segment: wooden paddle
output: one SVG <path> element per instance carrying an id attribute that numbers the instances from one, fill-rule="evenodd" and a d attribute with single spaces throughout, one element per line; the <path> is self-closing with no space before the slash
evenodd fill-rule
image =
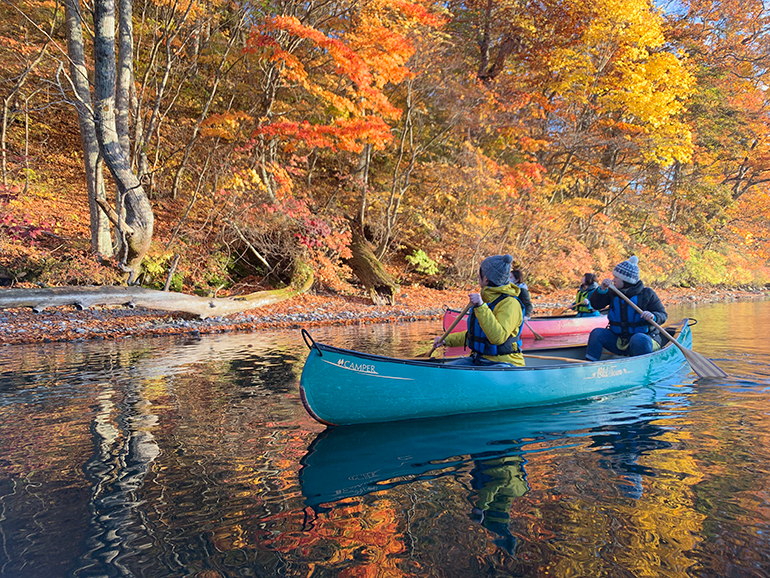
<path id="1" fill-rule="evenodd" d="M 544 338 L 543 336 L 537 333 L 525 319 L 524 323 L 530 330 L 533 334 L 536 340 L 543 340 Z"/>
<path id="2" fill-rule="evenodd" d="M 573 306 L 559 308 L 552 311 L 550 315 L 551 316 L 558 316 L 562 315 L 566 312 L 575 308 L 575 305 L 571 305 Z"/>
<path id="3" fill-rule="evenodd" d="M 439 340 L 439 343 L 445 340 L 446 338 L 456 326 L 465 316 L 473 305 L 470 301 L 468 303 L 458 315 L 449 327 L 444 333 Z M 415 356 L 418 358 L 430 358 L 437 348 L 435 345 L 428 352 Z"/>
<path id="4" fill-rule="evenodd" d="M 646 321 L 655 327 L 681 351 L 689 363 L 694 372 L 701 378 L 724 378 L 729 376 L 725 372 L 710 360 L 694 351 L 686 348 L 673 338 L 669 333 L 653 320 Z M 611 289 L 641 315 L 643 311 L 618 289 L 610 283 L 609 288 Z"/>

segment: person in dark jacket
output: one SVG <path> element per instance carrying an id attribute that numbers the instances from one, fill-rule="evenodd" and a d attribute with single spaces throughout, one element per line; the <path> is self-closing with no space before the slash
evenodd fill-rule
<path id="1" fill-rule="evenodd" d="M 577 292 L 575 303 L 573 306 L 577 313 L 577 317 L 599 316 L 600 312 L 593 308 L 590 303 L 590 297 L 599 287 L 596 277 L 594 273 L 585 273 L 581 280 L 581 284 Z"/>
<path id="2" fill-rule="evenodd" d="M 647 322 L 652 320 L 661 325 L 667 320 L 667 314 L 663 305 L 656 293 L 652 289 L 645 287 L 639 277 L 638 258 L 633 256 L 615 266 L 612 279 L 604 279 L 597 290 L 590 296 L 590 304 L 594 309 L 599 310 L 609 306 L 608 319 L 610 327 L 593 329 L 589 337 L 586 355 L 586 360 L 595 361 L 601 357 L 603 348 L 616 355 L 634 356 L 648 354 L 661 348 L 662 338 L 657 328 Z M 608 288 L 611 283 L 642 310 L 640 314 Z"/>
<path id="3" fill-rule="evenodd" d="M 533 311 L 533 307 L 527 285 L 524 281 L 524 274 L 520 269 L 516 268 L 511 271 L 509 282 L 519 287 L 520 292 L 518 297 L 524 308 L 524 315 L 527 320 L 531 318 Z"/>

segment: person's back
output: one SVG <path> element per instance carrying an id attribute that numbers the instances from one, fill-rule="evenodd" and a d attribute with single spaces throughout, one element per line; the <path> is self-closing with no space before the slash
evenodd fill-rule
<path id="1" fill-rule="evenodd" d="M 524 274 L 520 269 L 516 268 L 511 271 L 510 282 L 519 287 L 520 292 L 518 298 L 524 308 L 524 315 L 526 319 L 531 318 L 533 311 L 533 306 L 527 284 L 524 281 Z"/>

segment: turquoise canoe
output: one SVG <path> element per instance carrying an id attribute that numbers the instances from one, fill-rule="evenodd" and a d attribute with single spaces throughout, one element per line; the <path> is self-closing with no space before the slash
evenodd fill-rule
<path id="1" fill-rule="evenodd" d="M 672 374 L 686 364 L 686 359 L 678 348 L 669 343 L 656 352 L 636 357 L 620 357 L 607 354 L 598 362 L 584 362 L 585 346 L 538 350 L 536 355 L 525 355 L 527 367 L 475 367 L 446 365 L 446 359 L 399 359 L 348 350 L 315 342 L 304 328 L 301 333 L 310 350 L 299 382 L 302 403 L 313 418 L 326 425 L 341 425 L 382 422 L 484 412 L 547 405 L 615 392 L 651 384 Z M 666 329 L 685 347 L 692 347 L 692 336 L 686 319 L 679 324 Z"/>

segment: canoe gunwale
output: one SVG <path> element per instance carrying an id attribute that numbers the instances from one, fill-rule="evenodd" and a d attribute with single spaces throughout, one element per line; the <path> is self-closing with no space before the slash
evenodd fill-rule
<path id="1" fill-rule="evenodd" d="M 605 313 L 594 316 L 580 316 L 573 314 L 545 316 L 547 315 L 540 315 L 530 318 L 522 328 L 521 337 L 522 341 L 537 340 L 573 335 L 588 334 L 594 329 L 608 326 L 608 317 Z M 441 324 L 446 331 L 450 326 L 454 326 L 453 332 L 463 331 L 467 329 L 468 315 L 461 317 L 459 312 L 452 309 L 445 309 Z"/>
<path id="2" fill-rule="evenodd" d="M 552 315 L 538 315 L 528 318 L 529 323 L 540 321 L 549 320 L 574 319 L 586 319 L 578 317 L 575 313 L 572 314 Z M 444 311 L 457 314 L 461 311 L 452 308 L 448 308 Z M 603 312 L 598 316 L 592 316 L 595 317 L 601 317 L 607 319 L 607 312 Z"/>

